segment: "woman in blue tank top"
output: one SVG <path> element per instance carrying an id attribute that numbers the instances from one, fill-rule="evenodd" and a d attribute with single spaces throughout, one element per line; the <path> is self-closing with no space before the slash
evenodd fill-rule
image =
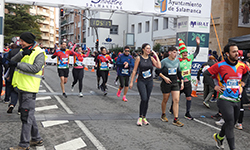
<path id="1" fill-rule="evenodd" d="M 137 56 L 135 61 L 134 68 L 132 74 L 130 84 L 129 86 L 132 90 L 134 78 L 138 68 L 139 70 L 139 74 L 137 83 L 137 87 L 140 94 L 141 100 L 140 104 L 139 117 L 137 123 L 138 126 L 142 126 L 142 123 L 146 125 L 149 125 L 149 123 L 146 119 L 146 113 L 147 113 L 149 97 L 150 97 L 153 86 L 153 78 L 152 74 L 153 70 L 153 65 L 157 68 L 161 68 L 161 63 L 157 55 L 153 50 L 151 51 L 151 47 L 150 46 L 148 43 L 144 43 L 142 46 L 142 54 L 141 56 Z M 157 60 L 150 56 L 150 54 L 152 52 L 156 57 Z"/>

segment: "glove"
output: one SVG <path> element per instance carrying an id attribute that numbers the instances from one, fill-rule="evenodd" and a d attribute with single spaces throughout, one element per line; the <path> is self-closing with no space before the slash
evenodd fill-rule
<path id="1" fill-rule="evenodd" d="M 54 55 L 51 56 L 52 60 L 53 59 L 57 57 Z"/>
<path id="2" fill-rule="evenodd" d="M 31 54 L 33 50 L 31 49 L 22 49 L 25 51 L 22 52 L 23 56 L 28 55 L 30 55 Z"/>
<path id="3" fill-rule="evenodd" d="M 17 62 L 13 61 L 10 61 L 9 64 L 11 67 L 17 67 Z"/>

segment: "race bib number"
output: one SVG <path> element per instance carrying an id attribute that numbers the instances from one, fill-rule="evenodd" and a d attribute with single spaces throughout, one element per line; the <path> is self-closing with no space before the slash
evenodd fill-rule
<path id="1" fill-rule="evenodd" d="M 100 70 L 108 70 L 108 66 L 106 62 L 102 62 L 100 68 Z"/>
<path id="2" fill-rule="evenodd" d="M 68 63 L 68 58 L 62 58 L 62 63 Z"/>
<path id="3" fill-rule="evenodd" d="M 228 79 L 227 82 L 226 86 L 227 84 L 226 88 L 233 89 L 238 89 L 239 87 L 240 80 L 238 79 Z"/>
<path id="4" fill-rule="evenodd" d="M 82 66 L 83 63 L 79 61 L 76 61 L 75 65 L 76 64 L 78 66 Z"/>
<path id="5" fill-rule="evenodd" d="M 129 69 L 122 69 L 121 73 L 125 75 L 128 75 L 129 73 Z"/>
<path id="6" fill-rule="evenodd" d="M 185 76 L 190 75 L 191 71 L 189 70 L 185 70 L 187 71 L 182 71 L 182 76 Z"/>
<path id="7" fill-rule="evenodd" d="M 168 68 L 168 75 L 176 75 L 177 73 L 177 68 Z"/>
<path id="8" fill-rule="evenodd" d="M 142 72 L 143 78 L 146 78 L 144 79 L 151 77 L 151 74 L 150 69 L 146 71 L 144 71 Z"/>

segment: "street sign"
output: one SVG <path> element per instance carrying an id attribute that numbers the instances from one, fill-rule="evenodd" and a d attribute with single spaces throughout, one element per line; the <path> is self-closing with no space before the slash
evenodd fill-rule
<path id="1" fill-rule="evenodd" d="M 108 42 L 112 42 L 112 39 L 110 38 L 106 38 L 105 41 Z"/>
<path id="2" fill-rule="evenodd" d="M 107 28 L 111 28 L 112 26 L 112 20 L 99 19 L 95 19 L 91 18 L 90 21 L 90 27 L 94 27 Z"/>

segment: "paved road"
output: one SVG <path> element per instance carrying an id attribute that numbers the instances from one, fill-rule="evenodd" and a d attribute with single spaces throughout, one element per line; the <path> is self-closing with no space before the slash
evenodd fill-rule
<path id="1" fill-rule="evenodd" d="M 170 122 L 163 122 L 160 120 L 161 110 L 161 103 L 162 97 L 159 85 L 160 81 L 155 81 L 152 95 L 150 99 L 147 118 L 151 125 L 140 127 L 136 126 L 140 100 L 135 83 L 133 90 L 129 90 L 127 98 L 129 102 L 123 102 L 120 98 L 116 97 L 117 88 L 114 84 L 116 73 L 111 70 L 108 83 L 109 92 L 107 96 L 103 96 L 100 90 L 96 89 L 96 80 L 95 73 L 85 70 L 83 98 L 78 97 L 78 84 L 75 88 L 73 92 L 69 89 L 72 82 L 72 76 L 71 72 L 66 88 L 66 91 L 69 96 L 65 98 L 61 96 L 61 91 L 57 74 L 57 70 L 55 66 L 47 66 L 45 69 L 45 79 L 41 83 L 40 91 L 37 96 L 36 109 L 36 116 L 40 132 L 44 140 L 44 147 L 34 147 L 31 149 L 44 150 L 62 150 L 66 149 L 71 150 L 93 150 L 97 149 L 116 150 L 142 150 L 140 149 L 150 150 L 154 149 L 159 150 L 214 150 L 216 149 L 212 134 L 219 131 L 219 126 L 215 125 L 214 120 L 209 117 L 217 112 L 217 108 L 215 103 L 211 103 L 211 109 L 205 108 L 202 103 L 202 97 L 193 98 L 192 104 L 191 113 L 196 119 L 192 121 L 184 119 L 185 107 L 185 99 L 184 95 L 181 96 L 180 105 L 180 120 L 185 124 L 184 127 L 176 127 Z M 21 124 L 16 108 L 12 114 L 6 114 L 7 104 L 0 103 L 0 132 L 2 136 L 0 138 L 0 148 L 4 150 L 11 146 L 18 145 Z M 235 129 L 236 148 L 240 150 L 244 150 L 249 149 L 250 145 L 249 139 L 250 137 L 250 112 L 249 107 L 245 106 L 245 116 L 242 131 Z M 173 115 L 167 114 L 168 119 L 173 121 Z M 229 148 L 225 143 L 225 149 Z M 168 108 L 170 103 L 168 101 Z M 204 118 L 199 116 L 206 116 Z"/>

